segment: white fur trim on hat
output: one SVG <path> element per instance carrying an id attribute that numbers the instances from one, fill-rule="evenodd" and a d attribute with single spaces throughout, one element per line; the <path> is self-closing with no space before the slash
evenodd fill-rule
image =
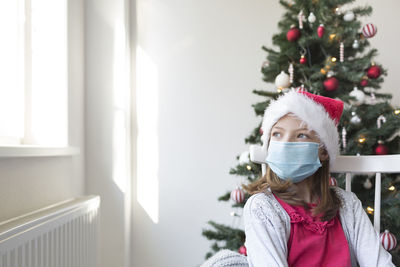
<path id="1" fill-rule="evenodd" d="M 336 159 L 336 157 L 339 153 L 339 136 L 337 128 L 334 121 L 331 118 L 323 106 L 307 96 L 297 92 L 293 89 L 283 95 L 279 96 L 276 100 L 271 102 L 264 112 L 264 116 L 262 126 L 263 133 L 261 137 L 263 144 L 263 150 L 268 152 L 268 142 L 270 137 L 270 133 L 273 126 L 279 119 L 288 113 L 293 113 L 307 124 L 309 130 L 314 130 L 320 139 L 321 143 L 323 143 L 329 155 L 330 167 L 332 167 Z"/>

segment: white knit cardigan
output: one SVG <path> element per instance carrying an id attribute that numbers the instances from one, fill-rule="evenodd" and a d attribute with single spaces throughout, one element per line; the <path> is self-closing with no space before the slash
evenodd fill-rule
<path id="1" fill-rule="evenodd" d="M 290 234 L 290 217 L 270 191 L 266 193 L 259 193 L 252 196 L 247 200 L 243 212 L 246 238 L 245 245 L 247 249 L 249 267 L 260 267 L 265 266 L 284 267 L 288 266 L 287 259 L 288 253 L 287 244 Z M 375 231 L 371 222 L 363 208 L 361 202 L 353 192 L 346 191 L 339 187 L 333 187 L 337 193 L 343 204 L 339 212 L 340 219 L 349 247 L 351 258 L 351 267 L 357 267 L 357 263 L 362 267 L 396 267 L 393 263 L 391 254 L 384 249 L 380 241 L 379 234 Z"/>
<path id="2" fill-rule="evenodd" d="M 245 245 L 247 249 L 247 257 L 235 252 L 227 250 L 222 250 L 205 262 L 201 267 L 227 267 L 231 266 L 250 267 L 288 267 L 287 258 L 288 255 L 287 244 L 290 234 L 290 217 L 269 190 L 265 193 L 259 193 L 250 197 L 245 204 L 243 213 L 246 238 Z M 392 262 L 392 255 L 383 248 L 379 238 L 379 234 L 375 231 L 372 224 L 362 206 L 361 202 L 353 192 L 349 192 L 337 187 L 333 187 L 342 201 L 342 206 L 339 211 L 341 224 L 349 246 L 351 258 L 351 267 L 396 267 Z"/>

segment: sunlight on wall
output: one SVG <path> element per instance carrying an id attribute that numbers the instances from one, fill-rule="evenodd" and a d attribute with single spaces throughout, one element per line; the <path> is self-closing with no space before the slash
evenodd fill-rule
<path id="1" fill-rule="evenodd" d="M 159 168 L 158 119 L 158 69 L 153 61 L 139 45 L 137 48 L 137 60 L 136 64 L 137 74 L 136 73 L 137 81 L 136 101 L 137 111 L 138 135 L 137 140 L 137 191 L 138 201 L 143 208 L 147 213 L 154 223 L 158 223 L 159 219 L 159 185 L 158 172 Z"/>
<path id="2" fill-rule="evenodd" d="M 126 193 L 130 184 L 129 179 L 130 176 L 128 167 L 129 153 L 129 147 L 128 143 L 129 129 L 128 115 L 129 111 L 129 82 L 127 74 L 128 67 L 127 65 L 125 28 L 121 20 L 117 20 L 114 25 L 114 46 L 113 79 L 113 130 L 113 180 L 120 190 L 124 193 Z"/>

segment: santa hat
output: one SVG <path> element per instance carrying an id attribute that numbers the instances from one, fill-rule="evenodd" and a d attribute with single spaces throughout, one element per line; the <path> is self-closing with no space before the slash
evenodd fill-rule
<path id="1" fill-rule="evenodd" d="M 262 124 L 262 129 L 263 133 L 261 137 L 263 144 L 263 151 L 268 151 L 268 144 L 272 127 L 281 117 L 291 112 L 302 120 L 307 124 L 309 130 L 314 130 L 319 136 L 321 143 L 323 143 L 329 155 L 330 166 L 332 166 L 339 152 L 339 136 L 337 126 L 343 111 L 343 101 L 310 93 L 303 90 L 291 89 L 286 93 L 278 97 L 276 100 L 271 102 L 264 112 L 264 116 Z"/>

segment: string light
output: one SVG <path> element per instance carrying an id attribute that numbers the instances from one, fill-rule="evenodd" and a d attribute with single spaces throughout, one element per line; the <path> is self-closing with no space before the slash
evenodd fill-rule
<path id="1" fill-rule="evenodd" d="M 336 57 L 332 57 L 331 60 L 331 62 L 335 63 L 337 61 Z"/>
<path id="2" fill-rule="evenodd" d="M 397 115 L 399 115 L 400 113 L 400 109 L 397 109 L 393 112 Z"/>
<path id="3" fill-rule="evenodd" d="M 246 166 L 247 170 L 251 171 L 249 170 L 251 170 L 251 166 L 249 165 Z"/>
<path id="4" fill-rule="evenodd" d="M 374 210 L 373 208 L 369 207 L 367 207 L 367 211 L 369 214 L 373 214 Z"/>
<path id="5" fill-rule="evenodd" d="M 395 187 L 393 185 L 389 187 L 388 190 L 393 191 L 395 190 Z"/>
<path id="6" fill-rule="evenodd" d="M 361 137 L 363 138 L 359 138 L 358 141 L 360 143 L 364 143 L 366 139 L 367 138 Z"/>

